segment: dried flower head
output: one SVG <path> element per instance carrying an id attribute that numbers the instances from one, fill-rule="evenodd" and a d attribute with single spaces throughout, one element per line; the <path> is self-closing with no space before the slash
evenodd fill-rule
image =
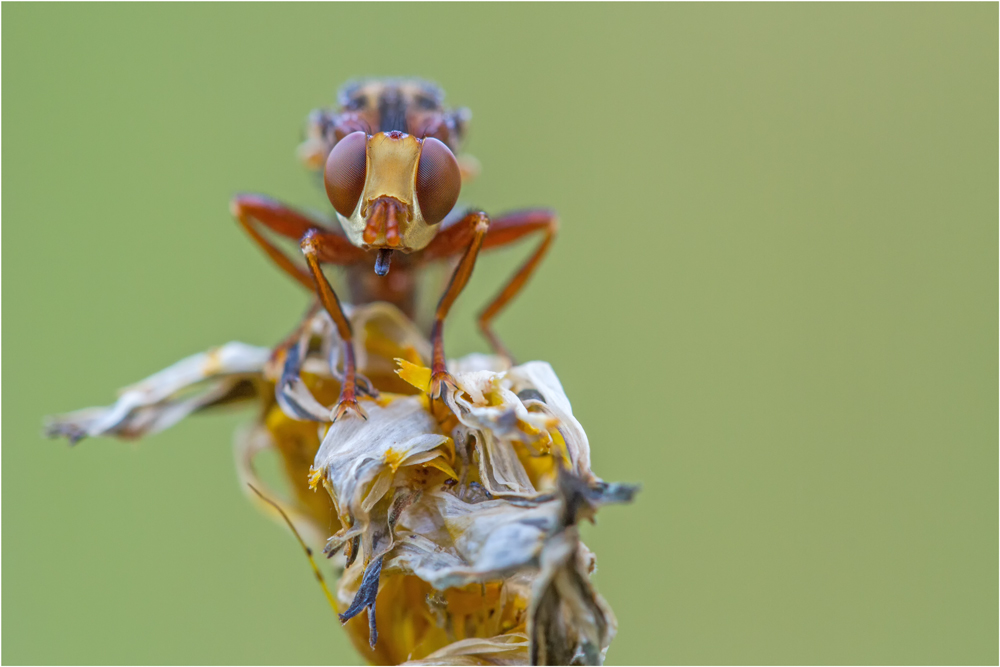
<path id="1" fill-rule="evenodd" d="M 308 317 L 293 338 L 275 350 L 234 343 L 186 359 L 124 391 L 114 406 L 77 411 L 50 421 L 48 432 L 72 440 L 103 434 L 132 439 L 164 429 L 196 411 L 241 400 L 256 400 L 262 405 L 258 421 L 238 435 L 235 449 L 237 469 L 250 497 L 265 511 L 288 522 L 306 543 L 322 549 L 339 576 L 330 598 L 357 649 L 373 664 L 601 664 L 616 630 L 614 615 L 589 582 L 596 559 L 580 540 L 577 525 L 606 503 L 631 501 L 635 487 L 604 483 L 591 472 L 588 441 L 552 368 L 542 361 L 509 367 L 497 356 L 471 355 L 448 364 L 458 388 L 440 400 L 430 398 L 430 342 L 392 305 L 375 303 L 348 309 L 356 339 L 357 361 L 372 400 L 366 403 L 367 420 L 348 418 L 332 423 L 330 407 L 339 394 L 337 330 L 324 312 Z M 253 468 L 254 457 L 266 448 L 278 451 L 292 494 L 284 498 L 266 487 Z"/>

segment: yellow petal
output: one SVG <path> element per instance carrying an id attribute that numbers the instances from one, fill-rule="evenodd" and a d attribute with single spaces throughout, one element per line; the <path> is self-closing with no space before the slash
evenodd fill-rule
<path id="1" fill-rule="evenodd" d="M 395 359 L 400 368 L 395 371 L 398 376 L 411 385 L 425 393 L 429 393 L 431 377 L 431 369 L 413 363 L 401 358 Z"/>
<path id="2" fill-rule="evenodd" d="M 404 453 L 391 447 L 385 451 L 383 455 L 383 462 L 390 467 L 391 470 L 394 474 L 397 470 L 404 457 Z"/>
<path id="3" fill-rule="evenodd" d="M 458 476 L 449 464 L 440 457 L 433 458 L 422 465 L 435 468 L 443 472 L 453 479 L 458 480 Z"/>

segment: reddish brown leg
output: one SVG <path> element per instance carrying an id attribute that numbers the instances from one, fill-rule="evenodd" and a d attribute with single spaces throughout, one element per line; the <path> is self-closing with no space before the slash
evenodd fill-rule
<path id="1" fill-rule="evenodd" d="M 458 249 L 453 246 L 458 242 L 465 241 L 465 252 L 454 271 L 436 310 L 431 335 L 431 341 L 433 346 L 431 383 L 430 392 L 433 397 L 441 397 L 446 385 L 453 389 L 457 386 L 446 370 L 446 361 L 443 344 L 443 331 L 444 321 L 452 305 L 466 285 L 471 275 L 480 249 L 490 227 L 490 220 L 486 214 L 481 212 L 472 212 L 448 229 L 462 229 L 461 233 L 435 238 L 426 249 L 428 257 L 437 257 L 455 253 Z M 450 248 L 455 248 L 451 253 L 446 251 Z"/>
<path id="2" fill-rule="evenodd" d="M 350 409 L 362 418 L 367 419 L 367 415 L 357 402 L 357 378 L 353 342 L 352 328 L 342 309 L 339 299 L 321 269 L 321 256 L 327 263 L 352 263 L 353 251 L 358 249 L 350 244 L 345 238 L 338 235 L 324 235 L 316 230 L 308 230 L 300 244 L 321 303 L 336 325 L 340 337 L 343 342 L 343 379 L 338 403 L 333 412 L 332 419 L 335 423 Z M 337 261 L 341 256 L 347 261 Z"/>
<path id="3" fill-rule="evenodd" d="M 553 211 L 543 210 L 530 210 L 506 215 L 495 220 L 491 226 L 483 242 L 483 250 L 509 244 L 531 233 L 543 232 L 543 239 L 536 249 L 511 277 L 493 299 L 478 315 L 478 324 L 481 331 L 496 352 L 513 364 L 513 357 L 493 330 L 491 324 L 496 315 L 513 299 L 517 296 L 542 260 L 554 240 L 558 227 L 558 219 Z"/>
<path id="4" fill-rule="evenodd" d="M 340 235 L 327 231 L 322 224 L 301 213 L 265 196 L 253 194 L 244 194 L 235 196 L 230 205 L 231 211 L 246 232 L 284 272 L 312 293 L 316 289 L 310 273 L 297 262 L 292 260 L 261 233 L 253 222 L 259 223 L 279 235 L 300 242 L 309 230 L 314 230 L 321 237 L 332 236 L 344 241 L 348 248 L 341 249 L 336 243 L 336 239 L 327 245 L 338 248 L 338 258 L 332 258 L 320 255 L 321 261 L 332 263 L 347 263 L 364 259 L 366 255 L 363 251 L 351 245 Z"/>
<path id="5" fill-rule="evenodd" d="M 295 210 L 263 195 L 243 194 L 235 197 L 231 203 L 231 211 L 246 232 L 284 272 L 314 294 L 322 295 L 322 290 L 311 272 L 290 258 L 263 235 L 254 223 L 258 223 L 277 234 L 301 243 L 310 234 L 316 249 L 315 255 L 319 262 L 345 265 L 364 260 L 368 254 L 349 243 L 344 236 L 326 230 L 322 224 Z M 303 327 L 318 307 L 318 303 L 310 308 L 302 323 L 289 337 L 274 349 L 271 358 L 275 358 L 286 348 L 297 341 Z M 349 351 L 345 356 L 345 371 L 349 363 L 351 368 L 351 388 L 348 395 L 354 396 L 356 378 L 353 369 L 353 350 L 348 338 L 344 338 Z M 338 306 L 335 313 L 324 303 L 336 323 L 337 316 L 344 317 Z"/>
<path id="6" fill-rule="evenodd" d="M 522 289 L 548 250 L 555 236 L 558 226 L 558 219 L 553 211 L 538 209 L 507 214 L 492 221 L 482 243 L 482 250 L 503 246 L 514 242 L 531 233 L 540 232 L 544 235 L 542 241 L 532 254 L 507 282 L 501 290 L 480 314 L 478 320 L 480 329 L 496 352 L 512 361 L 511 356 L 491 327 L 492 320 Z M 440 231 L 424 253 L 425 259 L 441 259 L 455 254 L 472 241 L 474 232 L 466 225 L 461 224 L 464 220 Z"/>

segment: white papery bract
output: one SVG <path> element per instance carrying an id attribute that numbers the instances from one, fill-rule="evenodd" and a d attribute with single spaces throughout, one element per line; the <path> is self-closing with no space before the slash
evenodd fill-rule
<path id="1" fill-rule="evenodd" d="M 501 358 L 475 354 L 448 363 L 458 389 L 439 400 L 428 397 L 430 344 L 401 312 L 384 303 L 348 309 L 356 339 L 358 367 L 376 391 L 364 404 L 368 420 L 352 416 L 330 423 L 330 410 L 339 392 L 338 361 L 341 341 L 325 312 L 306 319 L 292 344 L 274 350 L 233 343 L 184 360 L 124 391 L 114 406 L 78 411 L 50 421 L 47 432 L 72 439 L 103 435 L 134 439 L 164 429 L 196 411 L 249 399 L 260 404 L 260 417 L 237 436 L 235 451 L 239 478 L 273 502 L 254 501 L 277 519 L 283 515 L 308 542 L 323 549 L 337 578 L 333 601 L 357 648 L 370 662 L 382 664 L 601 664 L 617 626 L 611 610 L 589 583 L 597 559 L 579 540 L 577 522 L 591 517 L 605 502 L 630 502 L 635 488 L 604 483 L 591 471 L 589 442 L 551 365 L 537 361 L 509 368 Z M 254 457 L 268 448 L 279 453 L 290 492 L 285 498 L 267 487 L 255 472 Z"/>

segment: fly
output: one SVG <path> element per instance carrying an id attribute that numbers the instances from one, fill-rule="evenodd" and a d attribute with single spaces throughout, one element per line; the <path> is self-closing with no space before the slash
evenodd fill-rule
<path id="1" fill-rule="evenodd" d="M 342 382 L 333 422 L 351 412 L 367 418 L 357 399 L 373 390 L 356 371 L 352 329 L 338 296 L 323 272 L 323 264 L 346 267 L 351 299 L 356 304 L 387 300 L 411 316 L 415 302 L 416 273 L 431 263 L 459 259 L 435 310 L 432 328 L 431 396 L 436 397 L 457 385 L 446 370 L 443 334 L 444 324 L 451 307 L 468 282 L 480 251 L 507 245 L 534 233 L 542 236 L 540 244 L 478 316 L 478 326 L 497 354 L 512 359 L 492 327 L 493 318 L 519 293 L 548 250 L 556 234 L 558 222 L 554 212 L 544 209 L 521 210 L 492 218 L 485 212 L 456 206 L 463 182 L 470 175 L 457 158 L 471 113 L 466 109 L 446 109 L 440 87 L 415 79 L 376 79 L 347 84 L 339 92 L 337 109 L 318 109 L 308 116 L 307 139 L 300 152 L 307 165 L 322 172 L 325 189 L 338 223 L 336 228 L 264 195 L 243 194 L 232 199 L 231 210 L 245 231 L 285 273 L 315 295 L 336 326 L 342 343 Z M 263 230 L 298 242 L 305 262 L 292 259 L 263 234 Z"/>

